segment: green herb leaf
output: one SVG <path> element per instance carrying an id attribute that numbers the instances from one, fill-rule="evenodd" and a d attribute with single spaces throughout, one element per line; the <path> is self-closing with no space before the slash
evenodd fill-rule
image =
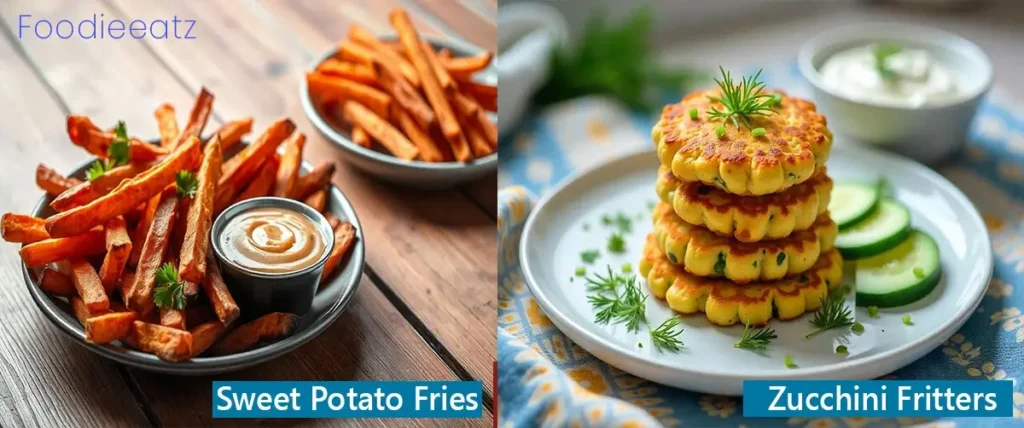
<path id="1" fill-rule="evenodd" d="M 796 365 L 793 357 L 787 354 L 784 358 L 784 363 L 786 367 L 792 369 L 797 368 L 797 365 Z"/>
<path id="2" fill-rule="evenodd" d="M 775 331 L 769 327 L 765 327 L 757 330 L 752 330 L 749 323 L 746 323 L 743 333 L 739 341 L 734 344 L 734 348 L 746 349 L 754 351 L 764 351 L 773 339 L 777 338 Z"/>
<path id="3" fill-rule="evenodd" d="M 877 306 L 870 306 L 869 305 L 868 310 L 869 317 L 873 318 L 877 318 L 879 310 Z"/>
<path id="4" fill-rule="evenodd" d="M 632 220 L 620 211 L 614 219 L 616 227 L 618 228 L 619 232 L 623 234 L 629 234 L 632 230 Z"/>
<path id="5" fill-rule="evenodd" d="M 886 80 L 894 79 L 897 75 L 888 66 L 886 62 L 888 58 L 902 51 L 902 47 L 893 43 L 880 43 L 875 46 L 873 53 L 875 61 L 875 66 L 881 77 Z"/>
<path id="6" fill-rule="evenodd" d="M 758 128 L 754 128 L 751 132 L 753 137 L 764 137 L 766 136 L 766 132 L 765 128 L 760 127 Z"/>
<path id="7" fill-rule="evenodd" d="M 848 349 L 847 348 L 845 345 L 840 345 L 836 348 L 835 352 L 839 354 L 846 354 L 848 353 Z"/>
<path id="8" fill-rule="evenodd" d="M 666 319 L 655 329 L 650 331 L 650 335 L 655 348 L 674 352 L 678 351 L 684 344 L 677 338 L 683 332 L 683 328 L 679 326 L 681 322 L 680 318 L 673 315 Z"/>
<path id="9" fill-rule="evenodd" d="M 910 315 L 905 315 L 902 319 L 903 324 L 908 325 L 913 325 Z"/>
<path id="10" fill-rule="evenodd" d="M 851 331 L 855 332 L 856 333 L 860 333 L 864 332 L 865 328 L 864 328 L 863 324 L 859 323 L 860 322 L 855 322 L 851 327 Z"/>
<path id="11" fill-rule="evenodd" d="M 713 268 L 715 273 L 719 275 L 724 275 L 725 270 L 726 266 L 726 262 L 724 254 L 720 252 L 718 255 L 718 259 Z"/>
<path id="12" fill-rule="evenodd" d="M 156 287 L 152 298 L 155 305 L 160 308 L 172 308 L 180 310 L 185 308 L 186 303 L 183 284 L 179 279 L 178 274 L 174 266 L 170 263 L 166 263 L 155 273 Z"/>
<path id="13" fill-rule="evenodd" d="M 849 326 L 853 324 L 854 320 L 850 309 L 846 307 L 844 299 L 840 296 L 825 295 L 821 299 L 821 307 L 815 312 L 811 323 L 819 328 L 805 336 L 810 338 L 826 330 Z"/>
<path id="14" fill-rule="evenodd" d="M 198 189 L 198 184 L 197 177 L 192 173 L 183 169 L 177 173 L 175 177 L 177 195 L 180 197 L 193 197 Z"/>
<path id="15" fill-rule="evenodd" d="M 731 122 L 737 129 L 741 120 L 748 128 L 750 127 L 749 118 L 753 116 L 766 116 L 776 113 L 773 109 L 774 101 L 772 94 L 761 93 L 765 85 L 760 80 L 761 69 L 753 76 L 743 78 L 739 84 L 734 84 L 730 73 L 720 66 L 721 80 L 715 79 L 720 88 L 720 94 L 716 97 L 707 97 L 712 101 L 722 104 L 722 110 L 714 106 L 706 113 L 712 118 Z"/>
<path id="16" fill-rule="evenodd" d="M 108 168 L 106 163 L 100 160 L 97 160 L 91 165 L 87 171 L 87 177 L 90 182 L 94 181 L 105 174 L 107 172 Z"/>
<path id="17" fill-rule="evenodd" d="M 576 276 L 580 276 L 581 277 L 586 275 L 586 268 L 582 266 L 580 266 L 576 268 L 575 273 Z"/>
<path id="18" fill-rule="evenodd" d="M 130 140 L 127 134 L 125 123 L 124 121 L 118 121 L 114 131 L 115 137 L 108 148 L 108 169 L 113 167 L 127 164 L 129 160 L 130 150 Z"/>
<path id="19" fill-rule="evenodd" d="M 621 234 L 616 233 L 609 236 L 607 248 L 609 252 L 616 253 L 624 253 L 626 250 L 625 244 L 625 240 Z"/>
<path id="20" fill-rule="evenodd" d="M 586 263 L 590 264 L 594 262 L 600 255 L 599 251 L 595 249 L 587 250 L 580 253 L 581 260 Z"/>
<path id="21" fill-rule="evenodd" d="M 632 264 L 630 263 L 624 263 L 621 268 L 622 272 L 625 273 L 631 273 L 632 271 Z"/>

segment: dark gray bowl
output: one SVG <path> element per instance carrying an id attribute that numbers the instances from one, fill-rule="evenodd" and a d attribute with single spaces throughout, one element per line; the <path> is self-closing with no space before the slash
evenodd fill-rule
<path id="1" fill-rule="evenodd" d="M 381 152 L 360 146 L 351 141 L 348 131 L 334 127 L 322 117 L 322 112 L 317 109 L 312 101 L 304 77 L 300 83 L 299 94 L 305 113 L 323 137 L 341 148 L 342 157 L 349 163 L 361 170 L 382 180 L 406 186 L 423 189 L 440 189 L 449 188 L 462 183 L 473 181 L 496 172 L 498 164 L 498 151 L 488 156 L 466 163 L 454 162 L 433 163 L 414 160 L 409 162 Z M 481 49 L 455 40 L 424 37 L 436 49 L 448 48 L 455 56 L 467 56 L 481 53 Z M 477 80 L 496 83 L 497 79 L 493 65 L 477 74 Z M 336 45 L 311 62 L 309 69 L 313 70 L 322 62 L 334 56 L 337 52 Z M 393 41 L 398 39 L 393 35 L 380 36 L 382 40 Z"/>
<path id="2" fill-rule="evenodd" d="M 312 305 L 301 319 L 293 334 L 282 340 L 246 352 L 223 356 L 195 358 L 187 361 L 175 363 L 164 361 L 151 354 L 136 351 L 121 345 L 117 342 L 101 345 L 86 343 L 83 326 L 73 314 L 66 299 L 49 295 L 36 286 L 41 269 L 30 269 L 22 263 L 23 274 L 30 295 L 46 317 L 63 333 L 76 343 L 95 353 L 118 362 L 145 370 L 172 374 L 205 375 L 235 371 L 268 361 L 291 351 L 322 333 L 338 318 L 354 295 L 362 275 L 365 256 L 364 240 L 361 227 L 354 208 L 338 188 L 332 185 L 327 209 L 340 219 L 350 221 L 356 227 L 357 239 L 350 251 L 345 268 L 337 272 L 317 293 Z M 49 206 L 53 198 L 45 195 L 36 205 L 30 214 L 38 217 L 45 218 L 55 213 Z M 80 164 L 69 176 L 84 179 L 85 172 L 95 159 Z M 253 318 L 242 306 L 240 323 Z M 302 167 L 303 172 L 309 172 L 313 167 L 304 161 Z"/>

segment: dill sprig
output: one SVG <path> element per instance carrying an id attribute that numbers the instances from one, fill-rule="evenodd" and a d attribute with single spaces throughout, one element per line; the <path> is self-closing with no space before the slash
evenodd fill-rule
<path id="1" fill-rule="evenodd" d="M 776 104 L 773 95 L 762 93 L 765 85 L 760 79 L 761 69 L 752 77 L 744 77 L 738 85 L 734 84 L 730 73 L 720 66 L 721 79 L 714 79 L 720 88 L 720 95 L 716 97 L 709 96 L 708 99 L 722 104 L 723 109 L 719 111 L 718 107 L 712 107 L 706 113 L 713 118 L 731 121 L 736 128 L 740 127 L 739 122 L 741 121 L 749 128 L 749 117 L 757 115 L 766 116 L 776 113 L 772 108 Z"/>
<path id="2" fill-rule="evenodd" d="M 851 311 L 845 304 L 845 299 L 840 295 L 826 295 L 821 298 L 821 307 L 815 312 L 811 323 L 819 328 L 805 336 L 810 338 L 824 331 L 831 329 L 849 326 L 853 325 L 854 321 Z"/>
<path id="3" fill-rule="evenodd" d="M 769 327 L 765 327 L 757 330 L 752 330 L 749 322 L 745 324 L 744 331 L 739 341 L 734 344 L 734 348 L 746 349 L 754 351 L 764 351 L 773 339 L 777 338 L 775 331 Z"/>
<path id="4" fill-rule="evenodd" d="M 646 302 L 647 296 L 641 289 L 635 275 L 625 276 L 615 274 L 610 265 L 605 275 L 595 273 L 586 278 L 587 291 L 591 293 L 586 298 L 595 311 L 595 322 L 602 325 L 613 324 L 625 324 L 627 331 L 635 333 L 640 331 L 641 325 L 646 326 L 656 349 L 662 349 L 676 352 L 683 343 L 677 338 L 682 332 L 682 328 L 677 328 L 680 322 L 677 317 L 671 317 L 654 329 L 646 318 Z"/>

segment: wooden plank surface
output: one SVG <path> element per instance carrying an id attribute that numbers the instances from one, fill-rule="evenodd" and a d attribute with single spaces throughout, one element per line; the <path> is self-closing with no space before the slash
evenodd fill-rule
<path id="1" fill-rule="evenodd" d="M 143 426 L 149 424 L 122 377 L 123 369 L 73 343 L 52 325 L 35 305 L 25 287 L 16 245 L 4 243 L 0 245 L 0 380 L 0 426 L 13 427 L 89 426 L 94 427 Z M 3 138 L 0 150 L 4 165 L 0 170 L 0 212 L 29 212 L 42 195 L 33 183 L 35 164 L 42 161 L 59 170 L 70 170 L 84 155 L 70 149 L 64 129 L 64 111 L 18 53 L 8 28 L 4 28 L 4 36 L 0 43 L 0 103 L 8 107 L 0 117 L 0 134 Z"/>
<path id="2" fill-rule="evenodd" d="M 497 25 L 469 8 L 460 1 L 446 0 L 407 0 L 403 3 L 415 9 L 422 8 L 424 13 L 429 13 L 436 17 L 462 37 L 476 45 L 495 52 L 497 48 Z"/>
<path id="3" fill-rule="evenodd" d="M 436 340 L 452 358 L 442 355 L 457 374 L 484 381 L 486 394 L 490 395 L 492 366 L 496 345 L 495 294 L 497 245 L 493 217 L 479 208 L 477 203 L 458 192 L 426 192 L 403 189 L 383 184 L 341 164 L 334 181 L 355 205 L 367 237 L 367 262 L 374 281 L 428 340 Z M 291 52 L 288 40 L 275 32 L 275 27 L 257 13 L 221 2 L 175 4 L 176 11 L 205 17 L 196 27 L 206 38 L 225 41 L 194 45 L 146 42 L 155 54 L 194 92 L 203 81 L 218 97 L 214 110 L 227 118 L 253 114 L 259 123 L 271 117 L 290 116 L 307 136 L 306 158 L 314 161 L 338 158 L 338 150 L 316 133 L 298 103 L 298 88 L 306 61 Z M 171 13 L 164 5 L 142 4 L 126 0 L 113 0 L 113 4 L 125 14 L 142 19 Z M 253 102 L 243 95 L 229 96 L 223 94 L 244 92 L 259 87 L 260 99 L 282 102 Z M 271 61 L 288 72 L 272 73 L 262 65 Z M 229 50 L 221 49 L 227 40 L 245 39 Z M 344 30 L 347 21 L 338 20 L 334 24 Z M 217 63 L 218 67 L 203 67 L 210 63 Z"/>
<path id="4" fill-rule="evenodd" d="M 324 335 L 295 351 L 272 362 L 241 371 L 217 376 L 190 377 L 170 376 L 139 372 L 134 373 L 160 421 L 165 427 L 183 426 L 196 427 L 210 425 L 211 382 L 215 380 L 306 380 L 321 381 L 434 379 L 441 380 L 458 380 L 438 357 L 427 350 L 423 341 L 373 284 L 364 279 L 357 294 L 347 309 Z M 491 415 L 485 411 L 485 420 L 451 420 L 401 421 L 402 426 L 490 426 Z M 395 421 L 375 419 L 354 420 L 358 426 L 393 426 Z M 217 420 L 217 426 L 252 426 L 258 422 L 251 420 Z M 341 420 L 310 420 L 302 425 L 341 425 Z M 354 422 L 346 419 L 345 424 Z"/>

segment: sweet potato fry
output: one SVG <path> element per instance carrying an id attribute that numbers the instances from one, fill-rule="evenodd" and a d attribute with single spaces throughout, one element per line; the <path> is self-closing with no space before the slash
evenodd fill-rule
<path id="1" fill-rule="evenodd" d="M 132 332 L 126 339 L 131 346 L 141 351 L 151 353 L 164 360 L 173 362 L 182 361 L 191 357 L 192 339 L 190 332 L 136 320 L 133 324 Z"/>
<path id="2" fill-rule="evenodd" d="M 89 311 L 89 310 L 81 299 L 75 295 L 70 300 L 72 311 L 78 320 L 84 325 L 88 318 L 94 315 Z M 109 313 L 109 309 L 108 311 L 99 311 L 98 314 Z"/>
<path id="3" fill-rule="evenodd" d="M 334 246 L 332 251 L 327 260 L 320 280 L 323 281 L 328 278 L 348 252 L 352 246 L 356 238 L 356 229 L 350 222 L 346 221 L 334 229 Z"/>
<path id="4" fill-rule="evenodd" d="M 405 50 L 420 77 L 425 94 L 436 115 L 442 132 L 451 145 L 456 160 L 464 162 L 470 160 L 471 154 L 463 132 L 433 69 L 423 49 L 422 42 L 405 10 L 401 8 L 394 8 L 389 15 L 389 20 L 397 32 Z"/>
<path id="5" fill-rule="evenodd" d="M 414 87 L 418 89 L 421 85 L 421 80 L 412 64 L 392 49 L 381 42 L 377 37 L 367 30 L 356 24 L 349 25 L 348 37 L 352 40 L 370 48 L 373 56 L 373 61 L 386 62 L 391 69 L 400 73 L 402 77 Z"/>
<path id="6" fill-rule="evenodd" d="M 77 296 L 77 291 L 70 279 L 66 275 L 51 268 L 44 268 L 39 276 L 38 285 L 44 291 L 52 295 L 62 297 L 68 297 Z"/>
<path id="7" fill-rule="evenodd" d="M 298 200 L 302 200 L 316 190 L 325 187 L 330 181 L 336 167 L 333 162 L 323 162 L 317 166 L 309 173 L 298 178 L 292 192 L 288 197 Z"/>
<path id="8" fill-rule="evenodd" d="M 48 167 L 43 164 L 38 164 L 36 172 L 36 182 L 38 186 L 51 196 L 56 196 L 81 183 L 80 180 L 73 178 L 67 178 Z"/>
<path id="9" fill-rule="evenodd" d="M 152 299 L 155 286 L 155 275 L 165 258 L 168 245 L 175 223 L 177 212 L 176 208 L 178 200 L 174 186 L 168 186 L 163 193 L 153 221 L 143 244 L 143 248 L 139 262 L 135 272 L 134 282 L 129 291 L 126 303 L 129 309 L 136 312 L 143 318 L 151 312 L 154 307 Z"/>
<path id="10" fill-rule="evenodd" d="M 67 211 L 72 208 L 84 205 L 110 192 L 124 180 L 132 178 L 149 169 L 152 164 L 144 163 L 129 163 L 131 164 L 116 167 L 111 169 L 101 176 L 92 181 L 81 182 L 57 196 L 49 205 L 59 212 Z"/>
<path id="11" fill-rule="evenodd" d="M 21 243 L 31 243 L 51 238 L 45 228 L 45 220 L 40 218 L 26 215 L 10 213 L 4 213 L 0 219 L 0 237 L 8 242 Z"/>
<path id="12" fill-rule="evenodd" d="M 340 220 L 332 213 L 328 211 L 328 212 L 324 213 L 324 215 L 330 225 L 332 230 L 335 230 L 340 224 Z"/>
<path id="13" fill-rule="evenodd" d="M 326 206 L 327 198 L 327 193 L 325 189 L 319 189 L 313 193 L 308 197 L 304 201 L 305 204 L 315 209 L 319 212 L 323 212 Z"/>
<path id="14" fill-rule="evenodd" d="M 405 111 L 396 112 L 398 124 L 407 137 L 419 150 L 419 154 L 421 159 L 427 162 L 439 162 L 443 161 L 443 155 L 436 144 L 428 133 L 421 128 Z"/>
<path id="15" fill-rule="evenodd" d="M 364 129 L 377 141 L 396 157 L 407 160 L 415 159 L 420 153 L 419 149 L 413 144 L 399 131 L 386 121 L 356 101 L 347 101 L 344 106 L 344 116 L 346 120 Z"/>
<path id="16" fill-rule="evenodd" d="M 110 220 L 104 225 L 105 235 L 105 244 L 107 252 L 105 256 L 99 272 L 100 279 L 107 294 L 112 297 L 117 281 L 121 275 L 133 246 L 128 234 L 125 221 L 121 215 Z"/>
<path id="17" fill-rule="evenodd" d="M 197 174 L 198 187 L 191 204 L 188 214 L 187 228 L 184 237 L 180 254 L 179 275 L 186 280 L 196 282 L 203 280 L 206 268 L 206 253 L 209 246 L 209 230 L 213 220 L 214 200 L 216 186 L 221 176 L 221 164 L 222 156 L 220 144 L 215 140 L 206 146 L 204 153 L 204 158 Z"/>
<path id="18" fill-rule="evenodd" d="M 470 81 L 460 82 L 460 89 L 476 100 L 486 111 L 497 112 L 497 104 L 498 90 L 496 86 L 479 83 Z"/>
<path id="19" fill-rule="evenodd" d="M 172 308 L 159 308 L 159 319 L 161 325 L 181 330 L 186 330 L 185 317 L 184 311 Z"/>
<path id="20" fill-rule="evenodd" d="M 174 106 L 168 103 L 163 103 L 155 110 L 154 115 L 157 121 L 160 138 L 160 144 L 162 147 L 173 148 L 180 133 L 175 111 Z"/>
<path id="21" fill-rule="evenodd" d="M 214 201 L 214 208 L 213 217 L 216 218 L 221 212 L 232 204 L 233 198 L 237 192 L 233 185 L 228 184 L 223 186 L 218 187 Z"/>
<path id="22" fill-rule="evenodd" d="M 253 120 L 252 116 L 244 119 L 227 122 L 222 125 L 215 133 L 220 139 L 222 153 L 226 152 L 240 142 L 243 136 L 251 132 Z"/>
<path id="23" fill-rule="evenodd" d="M 253 177 L 266 159 L 274 153 L 280 145 L 295 129 L 294 123 L 289 119 L 279 119 L 272 124 L 255 142 L 249 145 L 234 157 L 224 162 L 221 169 L 222 173 L 216 188 L 218 193 L 244 188 L 244 184 Z"/>
<path id="24" fill-rule="evenodd" d="M 338 54 L 341 59 L 369 66 L 373 61 L 373 55 L 372 50 L 368 47 L 354 42 L 350 40 L 344 40 L 339 43 L 338 48 L 339 52 Z"/>
<path id="25" fill-rule="evenodd" d="M 208 264 L 205 281 L 201 284 L 208 301 L 209 301 L 216 316 L 220 321 L 226 325 L 230 324 L 239 316 L 240 310 L 224 281 L 218 264 L 214 258 L 213 254 L 208 254 Z"/>
<path id="26" fill-rule="evenodd" d="M 367 65 L 351 62 L 346 62 L 331 58 L 325 61 L 318 66 L 316 71 L 324 75 L 338 77 L 354 81 L 366 85 L 375 87 L 379 85 L 379 81 L 373 68 Z"/>
<path id="27" fill-rule="evenodd" d="M 211 113 L 214 96 L 203 86 L 192 108 L 189 119 L 185 127 L 178 136 L 174 144 L 168 147 L 172 150 L 192 137 L 199 138 L 206 124 Z"/>
<path id="28" fill-rule="evenodd" d="M 226 326 L 219 321 L 214 320 L 200 324 L 189 330 L 192 337 L 192 352 L 189 358 L 194 358 L 202 354 L 208 349 L 223 335 L 226 330 Z"/>
<path id="29" fill-rule="evenodd" d="M 129 312 L 112 312 L 100 315 L 92 315 L 83 322 L 86 337 L 85 338 L 86 342 L 100 344 L 125 339 L 131 334 L 136 317 L 136 313 L 128 311 Z"/>
<path id="30" fill-rule="evenodd" d="M 202 303 L 200 304 L 189 304 L 185 310 L 185 317 L 190 325 L 197 325 L 205 323 L 212 320 L 218 320 L 216 315 L 208 304 Z"/>
<path id="31" fill-rule="evenodd" d="M 437 120 L 435 115 L 429 104 L 425 101 L 411 84 L 401 78 L 397 71 L 392 70 L 381 63 L 374 63 L 374 69 L 378 74 L 381 85 L 394 99 L 394 103 L 404 109 L 424 128 L 430 128 Z M 387 113 L 380 116 L 387 118 Z"/>
<path id="32" fill-rule="evenodd" d="M 72 115 L 67 117 L 67 131 L 72 143 L 83 148 L 90 153 L 104 159 L 108 158 L 108 149 L 110 145 L 116 138 L 113 132 L 105 132 L 92 123 L 90 119 L 84 116 L 76 116 Z M 130 138 L 129 162 L 147 162 L 152 161 L 169 153 L 166 149 L 152 145 L 135 138 Z"/>
<path id="33" fill-rule="evenodd" d="M 195 282 L 178 277 L 181 282 L 183 287 L 183 291 L 186 297 L 193 297 L 197 295 L 199 290 L 199 285 Z M 166 263 L 170 263 L 174 266 L 180 266 L 179 264 L 178 257 L 174 255 L 175 254 L 168 254 Z M 178 213 L 178 220 L 180 220 L 183 214 L 187 219 L 187 210 L 183 211 L 179 208 Z M 187 201 L 179 198 L 179 207 Z M 178 224 L 184 226 L 184 222 L 179 221 Z M 178 230 L 175 227 L 175 232 Z"/>
<path id="34" fill-rule="evenodd" d="M 51 238 L 26 245 L 19 250 L 19 254 L 26 265 L 32 268 L 44 266 L 48 264 L 74 257 L 83 257 L 101 254 L 105 251 L 105 243 L 104 232 L 102 228 L 96 228 L 83 234 L 61 238 Z"/>
<path id="35" fill-rule="evenodd" d="M 367 148 L 372 148 L 372 142 L 370 137 L 366 131 L 361 126 L 356 125 L 352 126 L 351 137 L 353 142 L 358 145 Z M 400 112 L 403 114 L 405 112 Z"/>
<path id="36" fill-rule="evenodd" d="M 437 79 L 437 80 L 443 90 L 456 90 L 456 83 L 438 58 L 436 53 L 432 46 L 426 41 L 421 41 L 422 51 Z"/>
<path id="37" fill-rule="evenodd" d="M 81 257 L 72 257 L 67 260 L 66 265 L 67 273 L 78 292 L 79 297 L 81 298 L 90 312 L 103 311 L 108 310 L 110 306 L 110 302 L 98 275 L 92 265 L 85 259 Z"/>
<path id="38" fill-rule="evenodd" d="M 130 253 L 128 261 L 128 265 L 133 266 L 137 266 L 142 252 L 142 246 L 150 229 L 158 207 L 160 202 L 161 194 L 156 194 L 147 201 L 144 208 L 141 212 L 139 220 L 132 236 L 132 241 L 139 244 L 134 246 Z"/>
<path id="39" fill-rule="evenodd" d="M 497 149 L 498 143 L 498 133 L 496 125 L 490 119 L 484 111 L 481 109 L 476 112 L 476 125 L 480 127 L 482 133 L 492 148 Z"/>
<path id="40" fill-rule="evenodd" d="M 117 287 L 117 291 L 120 297 L 122 302 L 128 302 L 128 293 L 130 289 L 134 282 L 135 275 L 135 271 L 126 268 L 122 273 L 122 275 L 118 282 Z"/>
<path id="41" fill-rule="evenodd" d="M 355 81 L 314 72 L 306 74 L 309 89 L 312 93 L 317 94 L 324 100 L 355 100 L 364 103 L 377 113 L 381 115 L 387 115 L 392 101 L 391 96 L 370 86 Z"/>
<path id="42" fill-rule="evenodd" d="M 474 73 L 484 69 L 489 65 L 493 57 L 492 52 L 486 51 L 474 56 L 441 59 L 441 63 L 448 72 L 455 77 L 466 80 L 470 79 Z"/>
<path id="43" fill-rule="evenodd" d="M 267 196 L 270 192 L 275 183 L 277 171 L 280 163 L 279 157 L 275 155 L 270 157 L 261 167 L 256 176 L 249 183 L 245 190 L 236 197 L 233 202 L 234 203 L 253 198 Z"/>
<path id="44" fill-rule="evenodd" d="M 216 355 L 234 354 L 252 349 L 259 343 L 265 341 L 275 341 L 290 335 L 298 323 L 299 316 L 287 313 L 275 312 L 263 316 L 240 326 L 229 333 L 212 347 L 211 351 Z"/>
<path id="45" fill-rule="evenodd" d="M 170 155 L 162 162 L 144 173 L 124 182 L 111 192 L 85 205 L 62 212 L 48 218 L 46 224 L 48 232 L 54 237 L 65 237 L 84 233 L 90 229 L 135 208 L 173 183 L 177 172 L 183 170 L 193 170 L 200 160 L 199 139 L 192 138 Z"/>
<path id="46" fill-rule="evenodd" d="M 474 117 L 480 109 L 479 105 L 475 100 L 460 92 L 456 91 L 450 91 L 449 95 L 452 105 L 461 117 L 466 118 Z"/>
<path id="47" fill-rule="evenodd" d="M 466 133 L 469 144 L 475 158 L 480 158 L 489 155 L 494 151 L 484 136 L 482 131 L 476 126 L 466 126 L 462 127 Z"/>
<path id="48" fill-rule="evenodd" d="M 302 132 L 297 132 L 292 134 L 284 144 L 285 148 L 281 161 L 276 174 L 273 192 L 273 196 L 286 197 L 294 187 L 298 177 L 298 174 L 301 168 L 302 158 L 305 142 L 305 136 Z"/>

